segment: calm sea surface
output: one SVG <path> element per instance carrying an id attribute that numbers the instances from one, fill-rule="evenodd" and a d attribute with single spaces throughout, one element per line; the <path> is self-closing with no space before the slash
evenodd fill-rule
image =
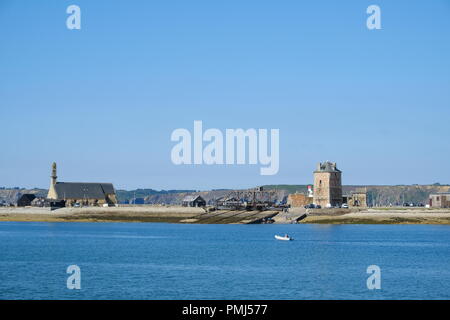
<path id="1" fill-rule="evenodd" d="M 0 299 L 450 299 L 450 227 L 425 225 L 195 225 L 135 223 L 32 223 L 0 222 Z M 381 267 L 381 290 L 371 291 L 367 289 L 367 268 L 370 264 Z M 68 290 L 66 284 L 68 276 L 66 270 L 69 265 L 78 265 L 81 269 L 81 290 Z M 297 240 L 290 242 L 274 241 L 274 235 L 287 232 Z"/>

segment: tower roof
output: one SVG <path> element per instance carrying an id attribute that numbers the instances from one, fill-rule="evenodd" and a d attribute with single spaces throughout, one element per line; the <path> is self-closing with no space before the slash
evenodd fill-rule
<path id="1" fill-rule="evenodd" d="M 326 162 L 320 163 L 318 164 L 315 172 L 341 172 L 338 168 L 337 170 L 337 165 L 335 162 L 325 161 Z"/>

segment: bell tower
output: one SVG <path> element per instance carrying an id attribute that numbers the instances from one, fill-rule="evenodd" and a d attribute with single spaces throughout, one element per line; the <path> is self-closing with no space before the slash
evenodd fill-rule
<path id="1" fill-rule="evenodd" d="M 57 167 L 55 162 L 53 162 L 52 167 L 51 184 L 52 185 L 54 186 L 56 184 L 57 178 Z"/>

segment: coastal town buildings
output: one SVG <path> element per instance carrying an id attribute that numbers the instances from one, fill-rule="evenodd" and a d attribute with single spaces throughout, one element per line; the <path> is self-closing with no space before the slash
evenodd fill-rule
<path id="1" fill-rule="evenodd" d="M 32 201 L 37 197 L 33 194 L 24 194 L 20 196 L 20 197 L 17 201 L 17 206 L 20 207 L 30 206 L 32 205 Z"/>
<path id="2" fill-rule="evenodd" d="M 52 163 L 52 167 L 51 182 L 47 197 L 49 199 L 57 201 L 63 201 L 66 206 L 76 206 L 80 205 L 87 206 L 113 206 L 117 204 L 117 200 L 115 190 L 113 184 L 109 183 L 97 183 L 75 182 L 57 182 L 57 172 L 56 163 Z"/>
<path id="3" fill-rule="evenodd" d="M 292 207 L 303 207 L 310 204 L 314 204 L 323 208 L 330 207 L 341 207 L 344 203 L 350 208 L 356 207 L 363 208 L 367 207 L 367 191 L 361 188 L 351 191 L 348 195 L 343 195 L 342 180 L 342 172 L 337 167 L 336 163 L 327 161 L 319 164 L 313 174 L 314 176 L 314 189 L 309 185 L 307 193 L 298 192 L 288 195 L 287 204 Z"/>
<path id="4" fill-rule="evenodd" d="M 313 202 L 313 197 L 303 193 L 295 192 L 297 193 L 290 194 L 288 195 L 287 204 L 292 207 L 303 207 Z"/>
<path id="5" fill-rule="evenodd" d="M 435 208 L 450 208 L 450 192 L 442 192 L 440 193 L 430 194 L 429 199 L 429 206 Z"/>
<path id="6" fill-rule="evenodd" d="M 344 195 L 343 198 L 343 202 L 346 203 L 349 207 L 353 207 L 366 208 L 367 206 L 367 192 L 364 190 L 355 190 L 357 191 L 353 191 L 348 195 Z"/>

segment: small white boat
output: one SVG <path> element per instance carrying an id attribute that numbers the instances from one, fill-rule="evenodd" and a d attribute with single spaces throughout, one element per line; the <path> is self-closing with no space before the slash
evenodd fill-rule
<path id="1" fill-rule="evenodd" d="M 290 241 L 294 240 L 294 239 L 287 235 L 283 236 L 275 235 L 275 239 L 283 241 Z"/>

